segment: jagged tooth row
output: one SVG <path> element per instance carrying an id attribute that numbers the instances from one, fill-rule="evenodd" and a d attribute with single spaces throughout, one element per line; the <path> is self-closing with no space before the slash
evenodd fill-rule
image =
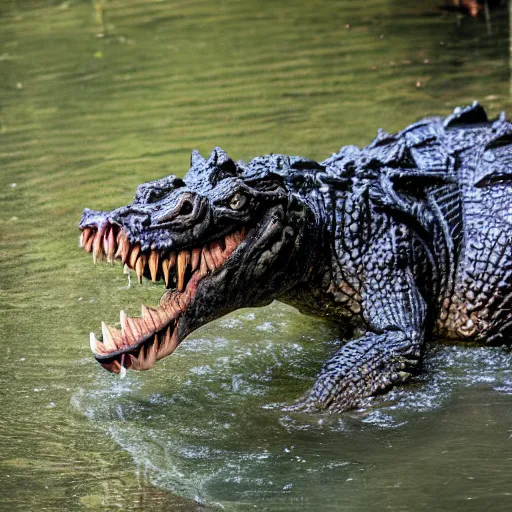
<path id="1" fill-rule="evenodd" d="M 155 334 L 151 344 L 146 349 L 146 346 L 142 346 L 137 357 L 132 354 L 128 354 L 130 362 L 129 367 L 135 370 L 146 370 L 153 367 L 157 360 L 161 359 L 174 352 L 178 345 L 178 339 L 177 328 L 168 325 L 167 329 Z"/>
<path id="2" fill-rule="evenodd" d="M 131 245 L 125 232 L 113 225 L 103 225 L 96 229 L 88 227 L 83 230 L 80 239 L 80 245 L 88 252 L 92 252 L 94 264 L 99 259 L 106 259 L 110 264 L 116 259 L 121 260 L 122 264 L 135 271 L 140 283 L 147 267 L 153 283 L 158 280 L 158 276 L 162 274 L 167 287 L 169 283 L 171 270 L 175 270 L 177 290 L 182 292 L 186 285 L 185 276 L 189 267 L 193 273 L 199 268 L 201 276 L 218 269 L 245 238 L 245 229 L 226 235 L 222 241 L 215 241 L 203 247 L 195 248 L 191 250 L 172 251 L 167 254 L 162 254 L 155 250 L 148 253 L 141 251 L 139 244 Z"/>
<path id="3" fill-rule="evenodd" d="M 152 280 L 154 282 L 158 281 L 157 280 L 157 276 L 159 268 L 159 261 L 160 257 L 158 252 L 154 250 L 150 252 L 150 254 L 148 262 Z"/>
<path id="4" fill-rule="evenodd" d="M 152 336 L 147 344 L 142 345 L 137 356 L 127 353 L 121 356 L 121 364 L 116 360 L 110 363 L 105 363 L 106 368 L 115 373 L 119 373 L 122 366 L 136 370 L 145 370 L 154 366 L 155 362 L 172 353 L 178 347 L 178 334 L 177 323 L 172 321 L 167 326 L 163 325 L 156 326 L 154 321 L 160 321 L 162 317 L 161 310 L 152 310 L 143 306 L 143 313 L 146 317 L 134 318 L 126 317 L 125 313 L 121 311 L 121 323 L 126 325 L 121 331 L 102 322 L 103 343 L 97 340 L 95 336 L 91 331 L 90 338 L 91 349 L 97 356 L 106 356 L 110 353 L 129 347 L 128 338 L 133 337 L 137 339 L 143 336 Z M 144 328 L 150 327 L 150 332 L 144 332 Z"/>
<path id="5" fill-rule="evenodd" d="M 148 342 L 143 345 L 153 345 L 147 350 L 142 346 L 137 357 L 127 351 L 121 356 L 121 364 L 116 365 L 112 362 L 103 364 L 106 368 L 115 373 L 119 373 L 122 365 L 126 368 L 132 367 L 136 369 L 149 369 L 157 359 L 161 359 L 175 350 L 178 345 L 177 323 L 180 316 L 186 309 L 194 294 L 190 289 L 184 292 L 172 291 L 167 292 L 165 302 L 158 308 L 151 308 L 141 305 L 141 317 L 128 317 L 124 311 L 120 311 L 120 318 L 121 330 L 117 329 L 102 322 L 103 343 L 97 340 L 93 332 L 90 333 L 90 343 L 91 349 L 97 356 L 107 356 L 112 353 L 126 348 L 131 349 L 137 348 L 138 341 L 145 338 Z"/>
<path id="6" fill-rule="evenodd" d="M 162 330 L 175 316 L 170 309 L 161 308 L 157 309 L 147 307 L 143 305 L 141 307 L 142 313 L 142 317 L 128 317 L 124 311 L 120 311 L 120 318 L 121 330 L 101 322 L 102 330 L 103 342 L 98 341 L 92 331 L 90 334 L 90 343 L 92 351 L 98 355 L 107 355 L 111 353 L 127 347 L 132 347 L 141 338 L 150 336 Z"/>

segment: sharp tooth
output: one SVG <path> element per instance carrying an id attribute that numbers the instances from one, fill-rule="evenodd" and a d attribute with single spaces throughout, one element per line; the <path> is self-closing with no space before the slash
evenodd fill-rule
<path id="1" fill-rule="evenodd" d="M 159 303 L 159 307 L 162 308 L 166 308 L 172 300 L 173 296 L 175 292 L 172 290 L 167 290 L 162 296 L 160 299 Z"/>
<path id="2" fill-rule="evenodd" d="M 135 370 L 141 370 L 145 369 L 144 367 L 145 353 L 145 349 L 144 345 L 143 345 L 140 350 L 137 358 L 131 354 L 128 354 L 132 363 L 131 368 Z"/>
<path id="3" fill-rule="evenodd" d="M 108 351 L 112 351 L 117 350 L 117 347 L 106 323 L 102 321 L 102 325 L 103 343 Z"/>
<path id="4" fill-rule="evenodd" d="M 140 250 L 140 246 L 141 245 L 137 244 L 132 248 L 129 258 L 128 264 L 131 269 L 135 269 L 135 267 L 138 257 Z"/>
<path id="5" fill-rule="evenodd" d="M 102 252 L 101 245 L 102 239 L 102 235 L 98 232 L 94 240 L 93 247 L 93 261 L 95 265 L 99 256 L 101 257 Z"/>
<path id="6" fill-rule="evenodd" d="M 165 334 L 165 340 L 162 342 L 157 354 L 157 359 L 160 359 L 169 355 L 177 348 L 178 344 L 177 328 L 175 328 L 173 333 L 170 325 Z"/>
<path id="7" fill-rule="evenodd" d="M 201 257 L 201 249 L 199 248 L 194 248 L 192 252 L 191 265 L 192 271 L 196 270 L 199 264 Z"/>
<path id="8" fill-rule="evenodd" d="M 155 331 L 158 331 L 167 320 L 167 318 L 164 311 L 162 317 L 159 313 L 160 309 L 155 309 L 150 307 L 148 308 L 142 304 L 142 314 L 148 326 L 151 327 L 151 321 Z"/>
<path id="9" fill-rule="evenodd" d="M 146 256 L 145 254 L 141 254 L 137 260 L 135 267 L 136 272 L 139 283 L 140 284 L 142 283 L 142 279 L 144 271 L 146 264 Z"/>
<path id="10" fill-rule="evenodd" d="M 104 368 L 113 373 L 118 374 L 121 372 L 121 369 L 119 361 L 115 360 L 111 362 L 113 363 L 107 364 L 105 363 L 101 363 Z"/>
<path id="11" fill-rule="evenodd" d="M 160 338 L 158 334 L 159 333 L 155 333 L 153 341 L 152 349 L 156 350 L 155 351 L 155 363 L 156 361 L 156 354 L 160 345 L 161 336 Z"/>
<path id="12" fill-rule="evenodd" d="M 154 324 L 153 318 L 149 309 L 143 304 L 141 306 L 141 311 L 142 317 L 147 326 L 150 330 L 154 330 L 156 327 L 155 322 Z"/>
<path id="13" fill-rule="evenodd" d="M 164 259 L 161 264 L 162 268 L 162 273 L 163 271 L 166 287 L 168 286 L 169 278 L 169 261 L 168 259 Z"/>
<path id="14" fill-rule="evenodd" d="M 208 273 L 208 265 L 207 265 L 204 253 L 202 253 L 201 256 L 201 263 L 199 271 L 201 277 L 203 277 L 207 275 Z"/>
<path id="15" fill-rule="evenodd" d="M 107 326 L 108 330 L 112 337 L 115 345 L 117 349 L 129 344 L 125 338 L 123 332 L 116 328 L 111 326 Z"/>
<path id="16" fill-rule="evenodd" d="M 175 266 L 177 258 L 176 252 L 172 251 L 174 252 L 170 252 L 169 257 L 169 270 L 173 268 Z"/>
<path id="17" fill-rule="evenodd" d="M 123 241 L 123 245 L 121 251 L 120 250 L 121 260 L 124 265 L 127 261 L 130 254 L 131 245 L 127 238 L 122 237 L 124 238 L 120 239 Z"/>
<path id="18" fill-rule="evenodd" d="M 126 265 L 128 261 L 130 252 L 130 245 L 128 241 L 127 240 L 121 239 L 121 244 L 118 250 L 118 254 L 120 255 L 122 264 Z"/>
<path id="19" fill-rule="evenodd" d="M 152 310 L 154 320 L 156 315 L 157 319 L 156 321 L 155 319 L 155 325 L 158 321 L 159 327 L 159 329 L 169 321 L 169 317 L 165 310 L 162 308 L 157 308 L 159 309 Z"/>
<path id="20" fill-rule="evenodd" d="M 178 297 L 182 294 L 177 291 L 168 290 L 162 297 L 160 301 L 160 307 L 164 309 L 169 317 L 176 317 L 181 311 L 177 302 Z"/>
<path id="21" fill-rule="evenodd" d="M 122 233 L 119 233 L 117 237 L 117 249 L 115 253 L 114 258 L 121 258 L 124 246 L 125 240 L 122 235 Z"/>
<path id="22" fill-rule="evenodd" d="M 125 331 L 127 327 L 127 316 L 123 309 L 120 312 L 120 323 L 123 331 Z"/>
<path id="23" fill-rule="evenodd" d="M 162 334 L 161 332 L 160 343 L 157 353 L 157 359 L 164 357 L 168 348 L 171 338 L 171 326 L 168 326 Z"/>
<path id="24" fill-rule="evenodd" d="M 183 291 L 184 287 L 184 283 L 186 268 L 188 266 L 190 259 L 190 252 L 187 250 L 185 250 L 180 252 L 178 256 L 177 267 L 177 288 L 179 292 Z"/>
<path id="25" fill-rule="evenodd" d="M 85 243 L 84 247 L 87 252 L 92 252 L 93 246 L 95 240 L 96 234 L 93 232 Z"/>
<path id="26" fill-rule="evenodd" d="M 163 328 L 168 321 L 168 318 L 164 310 L 159 309 L 155 309 L 151 308 L 150 311 L 152 315 L 153 321 L 156 327 L 157 332 L 158 331 Z"/>
<path id="27" fill-rule="evenodd" d="M 82 232 L 80 238 L 80 247 L 85 247 L 91 233 L 91 228 L 85 228 Z"/>
<path id="28" fill-rule="evenodd" d="M 157 276 L 159 264 L 159 255 L 156 250 L 152 250 L 150 254 L 148 263 L 149 265 L 152 281 L 155 282 L 157 281 Z"/>
<path id="29" fill-rule="evenodd" d="M 107 258 L 107 262 L 112 263 L 113 263 L 114 259 L 113 258 L 116 247 L 116 243 L 114 234 L 114 230 L 113 226 L 110 230 L 108 237 L 108 247 Z"/>
<path id="30" fill-rule="evenodd" d="M 136 359 L 133 355 L 130 354 L 132 363 L 132 368 L 138 370 L 147 370 L 154 366 L 156 362 L 157 358 L 157 350 L 154 342 L 151 346 L 146 349 L 143 345 L 140 350 L 139 355 Z"/>
<path id="31" fill-rule="evenodd" d="M 225 237 L 225 247 L 224 256 L 226 257 L 228 256 L 236 249 L 239 244 L 235 238 L 234 234 L 230 234 Z"/>
<path id="32" fill-rule="evenodd" d="M 146 353 L 146 348 L 143 344 L 140 350 L 137 358 L 138 362 L 142 365 L 145 359 Z"/>
<path id="33" fill-rule="evenodd" d="M 224 260 L 223 256 L 222 255 L 222 249 L 219 243 L 220 242 L 214 242 L 210 244 L 210 247 L 211 255 L 217 267 L 221 266 Z"/>
<path id="34" fill-rule="evenodd" d="M 103 251 L 105 255 L 108 255 L 109 251 L 109 234 L 111 230 L 110 226 L 107 226 L 103 234 L 103 240 L 102 238 L 103 247 Z"/>
<path id="35" fill-rule="evenodd" d="M 128 355 L 130 362 L 130 368 L 133 370 L 139 370 L 138 365 L 137 359 L 131 354 L 128 354 Z"/>
<path id="36" fill-rule="evenodd" d="M 145 369 L 149 369 L 153 367 L 155 365 L 157 358 L 157 350 L 158 338 L 155 334 L 155 337 L 151 346 L 148 350 L 146 356 L 145 365 Z"/>
<path id="37" fill-rule="evenodd" d="M 138 325 L 136 319 L 131 317 L 127 317 L 127 331 L 130 331 L 131 334 L 134 339 L 134 341 L 137 341 L 141 336 L 143 331 L 142 330 Z"/>
<path id="38" fill-rule="evenodd" d="M 103 349 L 103 344 L 97 340 L 94 333 L 90 331 L 90 347 L 93 353 L 100 355 L 104 353 L 105 352 Z"/>
<path id="39" fill-rule="evenodd" d="M 130 250 L 130 244 L 128 240 L 127 236 L 124 232 L 120 231 L 119 236 L 118 234 L 117 241 L 118 246 L 114 258 L 118 259 L 119 257 L 124 265 L 127 261 Z"/>
<path id="40" fill-rule="evenodd" d="M 204 257 L 209 270 L 213 271 L 217 268 L 215 263 L 209 250 L 206 246 L 204 249 L 203 247 L 203 255 Z"/>

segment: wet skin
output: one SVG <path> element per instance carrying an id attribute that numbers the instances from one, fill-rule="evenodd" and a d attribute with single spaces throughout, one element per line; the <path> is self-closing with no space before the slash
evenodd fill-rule
<path id="1" fill-rule="evenodd" d="M 511 206 L 510 170 L 512 127 L 503 116 L 492 123 L 477 103 L 456 111 L 446 119 L 432 118 L 423 120 L 392 136 L 383 132 L 364 150 L 348 146 L 321 163 L 297 157 L 270 154 L 247 163 L 233 161 L 218 147 L 207 160 L 194 151 L 189 172 L 183 180 L 172 176 L 139 186 L 133 204 L 107 212 L 83 210 L 81 245 L 96 258 L 119 259 L 141 277 L 165 281 L 167 289 L 157 309 L 143 307 L 141 318 L 120 315 L 121 330 L 102 324 L 103 343 L 91 333 L 91 347 L 97 360 L 109 371 L 145 370 L 174 351 L 187 335 L 202 325 L 239 308 L 265 305 L 276 299 L 294 305 L 301 311 L 337 322 L 345 336 L 351 339 L 325 364 L 312 390 L 293 408 L 300 410 L 328 409 L 339 412 L 358 406 L 364 399 L 408 380 L 420 365 L 426 340 L 434 335 L 493 343 L 505 343 L 512 324 L 509 302 L 511 298 L 511 244 L 512 224 L 507 213 Z M 357 330 L 363 334 L 357 338 L 352 334 Z"/>

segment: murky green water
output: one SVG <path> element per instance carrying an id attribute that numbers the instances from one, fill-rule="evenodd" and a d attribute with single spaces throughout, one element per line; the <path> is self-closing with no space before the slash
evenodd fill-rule
<path id="1" fill-rule="evenodd" d="M 494 12 L 490 35 L 485 23 L 441 11 L 436 2 L 380 1 L 168 1 L 110 0 L 106 3 L 104 36 L 89 1 L 5 0 L 0 4 L 0 288 L 0 510 L 196 510 L 200 501 L 207 509 L 222 506 L 229 510 L 508 510 L 512 505 L 512 357 L 497 349 L 442 346 L 432 351 L 427 360 L 428 371 L 415 384 L 394 392 L 370 410 L 334 417 L 287 415 L 278 407 L 306 391 L 325 358 L 335 349 L 336 331 L 277 303 L 266 309 L 238 312 L 198 331 L 173 355 L 146 374 L 130 373 L 124 381 L 103 371 L 90 355 L 87 332 L 99 329 L 100 318 L 114 323 L 121 307 L 135 315 L 141 302 L 156 304 L 163 288 L 149 283 L 128 289 L 119 267 L 94 266 L 77 245 L 77 223 L 83 206 L 105 209 L 130 201 L 138 183 L 186 170 L 192 147 L 206 153 L 219 144 L 237 159 L 277 151 L 323 159 L 344 144 L 366 144 L 380 127 L 394 131 L 428 113 L 448 113 L 452 107 L 479 99 L 495 116 L 502 108 L 512 112 L 506 11 Z"/>

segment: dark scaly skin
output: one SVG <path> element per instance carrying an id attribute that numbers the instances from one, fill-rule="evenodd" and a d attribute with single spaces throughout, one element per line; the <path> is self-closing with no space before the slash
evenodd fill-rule
<path id="1" fill-rule="evenodd" d="M 348 146 L 321 163 L 297 157 L 274 155 L 256 158 L 247 164 L 232 162 L 222 150 L 216 148 L 207 162 L 195 152 L 190 170 L 183 182 L 172 176 L 140 187 L 136 203 L 110 212 L 83 211 L 82 229 L 108 217 L 126 228 L 143 249 L 200 245 L 211 235 L 246 224 L 249 234 L 246 245 L 218 271 L 201 281 L 196 298 L 185 314 L 180 339 L 204 323 L 241 307 L 266 304 L 275 299 L 297 306 L 300 311 L 335 321 L 348 341 L 325 363 L 312 390 L 294 408 L 308 410 L 327 409 L 340 412 L 359 406 L 363 400 L 407 380 L 419 367 L 427 340 L 437 336 L 497 344 L 510 344 L 512 325 L 512 125 L 503 116 L 491 123 L 477 102 L 470 107 L 455 110 L 449 118 L 425 118 L 393 136 L 380 131 L 376 139 L 365 149 Z M 183 197 L 201 198 L 209 214 L 203 215 L 201 229 L 192 230 L 200 221 L 187 211 L 180 224 L 165 231 L 156 229 L 155 219 L 183 207 Z M 243 216 L 217 209 L 223 199 L 240 190 L 252 196 Z"/>

